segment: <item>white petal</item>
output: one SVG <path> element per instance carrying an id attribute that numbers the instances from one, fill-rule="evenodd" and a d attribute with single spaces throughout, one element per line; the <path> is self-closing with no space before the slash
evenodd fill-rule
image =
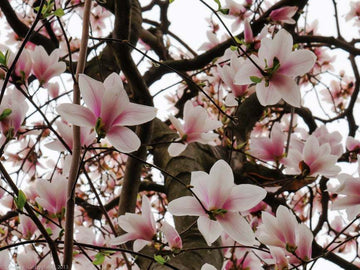
<path id="1" fill-rule="evenodd" d="M 228 196 L 225 205 L 224 203 L 224 208 L 228 210 L 235 211 L 245 211 L 250 209 L 254 207 L 265 198 L 267 192 L 262 188 L 254 185 L 246 184 L 241 184 L 232 188 L 231 192 Z"/>
<path id="2" fill-rule="evenodd" d="M 205 212 L 198 201 L 193 197 L 191 196 L 184 196 L 171 201 L 168 205 L 168 210 L 172 215 L 179 216 L 187 216 L 185 215 L 194 216 L 198 216 L 205 215 Z"/>
<path id="3" fill-rule="evenodd" d="M 106 135 L 106 136 L 112 145 L 118 150 L 125 153 L 129 153 L 138 150 L 141 144 L 141 142 L 137 135 L 133 131 L 128 128 L 119 126 L 113 126 L 109 131 Z"/>
<path id="4" fill-rule="evenodd" d="M 257 242 L 255 239 L 255 235 L 250 226 L 244 218 L 237 213 L 228 212 L 221 217 L 217 217 L 217 219 L 220 224 L 226 233 L 234 240 L 241 244 L 245 245 L 249 245 L 251 246 L 257 244 Z"/>
<path id="5" fill-rule="evenodd" d="M 97 119 L 93 112 L 91 111 L 87 108 L 80 105 L 72 104 L 68 103 L 70 104 L 61 104 L 56 108 L 57 112 L 61 115 L 62 118 L 68 122 L 78 126 L 90 127 L 94 127 Z"/>
<path id="6" fill-rule="evenodd" d="M 168 152 L 171 157 L 175 157 L 179 155 L 186 149 L 187 145 L 188 144 L 181 143 L 177 143 L 178 142 L 174 143 L 171 143 L 168 148 Z"/>
<path id="7" fill-rule="evenodd" d="M 199 231 L 200 231 L 209 246 L 218 239 L 221 234 L 223 230 L 222 228 L 217 221 L 210 220 L 208 217 L 203 216 L 199 218 L 197 222 Z"/>

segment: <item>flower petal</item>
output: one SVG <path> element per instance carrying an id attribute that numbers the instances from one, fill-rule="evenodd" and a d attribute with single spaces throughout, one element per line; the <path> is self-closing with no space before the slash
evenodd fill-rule
<path id="1" fill-rule="evenodd" d="M 242 184 L 233 187 L 230 194 L 227 197 L 227 199 L 223 207 L 228 210 L 235 211 L 245 211 L 250 209 L 254 207 L 265 198 L 267 192 L 262 188 L 254 185 L 246 184 Z"/>
<path id="2" fill-rule="evenodd" d="M 265 86 L 265 82 L 263 81 L 256 85 L 256 94 L 259 101 L 262 106 L 273 105 L 279 102 L 281 98 L 281 97 L 280 93 L 275 90 L 270 84 L 269 87 L 267 87 Z"/>
<path id="3" fill-rule="evenodd" d="M 120 125 L 127 125 L 131 126 L 141 124 L 150 121 L 156 117 L 156 110 L 154 107 L 138 104 L 132 103 L 128 103 L 121 113 L 116 119 L 113 124 Z"/>
<path id="4" fill-rule="evenodd" d="M 97 119 L 93 112 L 87 108 L 80 105 L 67 103 L 69 104 L 62 104 L 58 105 L 56 109 L 59 114 L 60 114 L 62 118 L 68 122 L 78 126 L 90 127 L 94 127 Z"/>
<path id="5" fill-rule="evenodd" d="M 141 142 L 137 135 L 133 131 L 128 128 L 119 126 L 113 126 L 109 131 L 106 135 L 106 136 L 112 145 L 118 150 L 125 153 L 129 153 L 135 151 L 140 147 L 141 143 Z"/>
<path id="6" fill-rule="evenodd" d="M 257 242 L 255 239 L 255 235 L 247 221 L 241 216 L 237 213 L 228 212 L 225 215 L 217 217 L 217 220 L 227 234 L 234 240 L 241 244 L 245 245 L 249 245 L 251 246 L 257 244 Z"/>
<path id="7" fill-rule="evenodd" d="M 274 74 L 270 82 L 271 86 L 275 90 L 280 94 L 281 98 L 289 104 L 295 107 L 300 107 L 301 103 L 301 95 L 299 86 L 298 86 L 292 78 L 279 74 L 275 73 L 277 74 Z"/>
<path id="8" fill-rule="evenodd" d="M 203 236 L 205 240 L 209 246 L 218 239 L 221 234 L 223 230 L 221 226 L 220 226 L 218 222 L 211 220 L 207 217 L 203 216 L 200 216 L 197 222 L 199 231 L 200 231 Z"/>
<path id="9" fill-rule="evenodd" d="M 205 215 L 205 212 L 198 201 L 193 197 L 191 196 L 184 196 L 171 201 L 168 205 L 168 211 L 172 214 L 176 216 L 187 216 L 185 215 L 194 216 L 200 216 Z"/>
<path id="10" fill-rule="evenodd" d="M 179 155 L 186 149 L 187 145 L 179 142 L 174 142 L 176 143 L 171 143 L 168 148 L 168 152 L 171 157 L 175 157 Z"/>
<path id="11" fill-rule="evenodd" d="M 278 73 L 283 74 L 290 77 L 301 76 L 309 71 L 314 65 L 316 61 L 316 55 L 312 52 L 308 50 L 298 50 L 293 52 L 289 55 L 285 61 L 280 63 L 280 67 L 278 71 Z"/>
<path id="12" fill-rule="evenodd" d="M 95 115 L 97 118 L 100 114 L 101 110 L 101 106 L 103 95 L 105 91 L 105 89 L 102 83 L 84 74 L 80 74 L 79 77 L 79 87 L 84 101 L 89 108 Z"/>

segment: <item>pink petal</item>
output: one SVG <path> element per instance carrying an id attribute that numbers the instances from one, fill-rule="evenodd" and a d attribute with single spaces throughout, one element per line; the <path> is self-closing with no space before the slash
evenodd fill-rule
<path id="1" fill-rule="evenodd" d="M 234 240 L 241 244 L 251 246 L 257 244 L 257 242 L 255 239 L 255 235 L 250 226 L 244 218 L 237 213 L 229 212 L 222 216 L 218 216 L 217 219 L 221 226 L 228 235 Z"/>
<path id="2" fill-rule="evenodd" d="M 187 216 L 185 215 L 194 216 L 201 216 L 206 215 L 204 210 L 201 206 L 200 204 L 194 197 L 190 196 L 184 196 L 171 201 L 168 205 L 168 210 L 172 215 L 179 216 Z"/>
<path id="3" fill-rule="evenodd" d="M 218 160 L 212 167 L 209 174 L 209 181 L 207 181 L 209 202 L 209 209 L 215 208 L 222 209 L 223 205 L 231 191 L 234 186 L 234 181 L 233 172 L 229 164 L 228 164 L 223 160 Z"/>
<path id="4" fill-rule="evenodd" d="M 264 199 L 267 193 L 263 188 L 254 185 L 246 184 L 241 184 L 233 187 L 230 194 L 226 197 L 226 201 L 223 207 L 228 210 L 233 211 L 245 211 L 250 209 L 256 206 L 260 202 Z"/>
<path id="5" fill-rule="evenodd" d="M 168 223 L 165 220 L 162 224 L 161 230 L 164 234 L 167 241 L 171 249 L 181 249 L 182 247 L 182 241 L 180 236 L 174 227 L 173 227 Z"/>
<path id="6" fill-rule="evenodd" d="M 156 231 L 156 226 L 155 221 L 151 208 L 150 202 L 147 196 L 143 195 L 142 198 L 142 208 L 141 206 L 142 212 L 142 216 L 145 220 L 146 222 L 146 226 L 153 229 L 155 235 Z"/>
<path id="7" fill-rule="evenodd" d="M 104 83 L 105 88 L 109 88 L 116 87 L 116 88 L 124 90 L 123 83 L 121 79 L 120 75 L 114 72 L 113 72 L 105 79 L 103 85 Z"/>
<path id="8" fill-rule="evenodd" d="M 218 239 L 221 234 L 223 230 L 222 228 L 217 221 L 210 220 L 209 218 L 204 216 L 200 216 L 197 222 L 199 231 L 203 236 L 205 240 L 209 246 Z"/>
<path id="9" fill-rule="evenodd" d="M 286 59 L 286 60 L 280 63 L 280 67 L 278 71 L 278 73 L 280 73 L 290 77 L 301 76 L 311 70 L 311 69 L 314 65 L 316 61 L 316 55 L 312 52 L 308 50 L 299 50 L 292 52 Z"/>
<path id="10" fill-rule="evenodd" d="M 297 248 L 295 252 L 299 258 L 300 258 L 306 261 L 310 259 L 312 254 L 312 248 L 313 234 L 309 228 L 304 224 L 300 224 L 298 227 L 298 236 L 299 240 L 297 242 Z"/>
<path id="11" fill-rule="evenodd" d="M 101 111 L 100 116 L 105 124 L 105 128 L 108 129 L 114 125 L 123 125 L 116 119 L 120 117 L 124 110 L 129 104 L 126 93 L 115 86 L 110 88 L 106 88 L 101 102 Z"/>
<path id="12" fill-rule="evenodd" d="M 128 128 L 119 126 L 115 126 L 110 129 L 106 135 L 106 136 L 112 145 L 118 150 L 125 153 L 129 153 L 135 151 L 140 147 L 141 143 L 141 142 L 137 135 L 133 131 Z"/>
<path id="13" fill-rule="evenodd" d="M 272 76 L 270 83 L 271 87 L 280 94 L 281 98 L 289 104 L 295 107 L 300 107 L 301 103 L 301 95 L 299 86 L 298 86 L 292 78 L 291 78 L 277 73 Z"/>
<path id="14" fill-rule="evenodd" d="M 119 125 L 129 125 L 129 126 L 141 124 L 150 121 L 156 117 L 156 110 L 154 107 L 138 104 L 132 103 L 128 103 L 116 120 L 115 119 L 114 124 Z"/>
<path id="15" fill-rule="evenodd" d="M 70 104 L 62 104 L 58 105 L 56 109 L 59 114 L 60 114 L 62 118 L 68 122 L 78 126 L 90 127 L 94 127 L 96 122 L 97 118 L 89 109 L 80 105 L 72 104 L 68 103 Z"/>
<path id="16" fill-rule="evenodd" d="M 79 77 L 79 87 L 83 98 L 85 103 L 94 114 L 96 117 L 100 117 L 102 99 L 105 91 L 105 89 L 102 83 L 84 74 L 80 74 Z"/>
<path id="17" fill-rule="evenodd" d="M 286 240 L 286 244 L 290 244 L 292 246 L 296 246 L 296 229 L 298 225 L 298 223 L 294 214 L 288 209 L 284 206 L 280 205 L 277 210 L 276 212 L 276 216 L 278 221 L 279 226 L 281 229 Z"/>

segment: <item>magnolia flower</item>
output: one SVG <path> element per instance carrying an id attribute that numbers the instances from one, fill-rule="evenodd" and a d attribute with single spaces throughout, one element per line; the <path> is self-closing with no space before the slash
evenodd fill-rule
<path id="1" fill-rule="evenodd" d="M 359 151 L 360 149 L 360 141 L 351 136 L 348 136 L 348 137 L 346 141 L 346 148 L 350 151 Z"/>
<path id="2" fill-rule="evenodd" d="M 26 239 L 30 239 L 33 234 L 37 231 L 37 227 L 30 217 L 26 215 L 22 214 L 19 214 L 19 230 Z"/>
<path id="3" fill-rule="evenodd" d="M 36 189 L 38 193 L 39 197 L 36 198 L 36 202 L 45 209 L 49 212 L 53 214 L 61 214 L 66 204 L 66 197 L 67 181 L 65 177 L 61 175 L 55 175 L 52 180 L 52 182 L 45 180 L 39 179 L 36 183 Z"/>
<path id="4" fill-rule="evenodd" d="M 312 134 L 317 137 L 318 140 L 321 146 L 322 145 L 327 143 L 330 145 L 331 151 L 331 155 L 335 155 L 339 158 L 343 153 L 344 151 L 342 141 L 342 136 L 340 132 L 336 131 L 330 133 L 327 129 L 325 125 L 322 125 L 322 126 L 316 129 Z"/>
<path id="5" fill-rule="evenodd" d="M 1 131 L 4 136 L 8 138 L 12 138 L 16 133 L 19 129 L 23 122 L 25 117 L 25 115 L 28 109 L 28 104 L 27 104 L 24 96 L 18 91 L 14 89 L 8 89 L 1 103 L 0 108 L 0 125 Z M 0 82 L 0 86 L 2 85 Z"/>
<path id="6" fill-rule="evenodd" d="M 270 15 L 269 16 L 272 21 L 277 22 L 289 24 L 294 24 L 297 22 L 291 18 L 295 15 L 298 9 L 298 7 L 294 6 L 284 6 L 284 7 L 271 11 Z"/>
<path id="7" fill-rule="evenodd" d="M 37 46 L 32 54 L 33 68 L 32 66 L 33 73 L 39 81 L 41 85 L 46 84 L 51 78 L 59 75 L 64 72 L 66 68 L 66 64 L 63 62 L 59 62 L 59 50 L 57 49 L 53 51 L 49 56 L 43 46 Z"/>
<path id="8" fill-rule="evenodd" d="M 266 137 L 256 137 L 252 136 L 250 143 L 250 151 L 251 155 L 266 161 L 272 161 L 279 162 L 283 159 L 284 155 L 284 144 L 286 140 L 286 136 L 282 130 L 280 125 L 277 121 L 273 126 L 271 132 L 270 138 Z"/>
<path id="9" fill-rule="evenodd" d="M 238 102 L 235 98 L 240 98 L 247 94 L 249 89 L 248 85 L 240 85 L 234 84 L 234 79 L 235 75 L 240 68 L 244 63 L 244 61 L 242 58 L 238 59 L 237 52 L 231 51 L 227 51 L 230 56 L 230 65 L 224 65 L 221 67 L 219 66 L 217 70 L 219 75 L 225 86 L 231 90 L 231 93 L 228 94 L 225 100 L 225 104 L 228 106 L 237 106 Z"/>
<path id="10" fill-rule="evenodd" d="M 98 139 L 107 138 L 114 147 L 120 151 L 128 153 L 137 150 L 141 144 L 140 140 L 137 135 L 124 125 L 138 125 L 152 120 L 156 115 L 156 109 L 152 107 L 133 103 L 130 102 L 122 83 L 120 76 L 116 73 L 112 73 L 105 79 L 104 83 L 99 82 L 84 74 L 80 74 L 79 79 L 79 86 L 82 96 L 87 107 L 74 104 L 62 104 L 57 107 L 57 110 L 63 119 L 75 125 L 80 126 L 94 128 L 98 136 Z"/>
<path id="11" fill-rule="evenodd" d="M 141 215 L 131 213 L 127 213 L 123 215 L 118 218 L 118 224 L 126 233 L 122 235 L 111 240 L 110 243 L 112 245 L 118 245 L 134 240 L 133 249 L 136 252 L 140 251 L 146 245 L 152 242 L 156 234 L 156 227 L 155 220 L 151 211 L 151 207 L 149 199 L 143 194 L 142 201 L 142 205 L 141 209 L 142 211 Z"/>
<path id="12" fill-rule="evenodd" d="M 256 67 L 248 58 L 238 71 L 235 77 L 235 84 L 243 85 L 256 83 L 256 93 L 260 103 L 264 106 L 276 104 L 281 98 L 291 105 L 296 107 L 300 107 L 301 99 L 300 91 L 299 87 L 294 80 L 294 77 L 302 75 L 309 71 L 315 63 L 316 57 L 311 51 L 303 50 L 292 51 L 293 41 L 292 36 L 286 30 L 282 29 L 275 35 L 274 39 L 264 38 L 261 41 L 261 45 L 257 56 L 252 55 L 251 57 L 258 67 Z"/>
<path id="13" fill-rule="evenodd" d="M 296 256 L 306 261 L 311 258 L 311 252 L 313 236 L 312 231 L 303 224 L 298 223 L 294 214 L 284 206 L 280 205 L 276 212 L 276 217 L 266 212 L 262 212 L 262 219 L 263 223 L 258 227 L 257 235 L 259 240 L 265 245 L 279 247 L 284 249 L 291 254 L 296 254 Z"/>
<path id="14" fill-rule="evenodd" d="M 210 119 L 206 111 L 203 107 L 199 106 L 193 106 L 191 101 L 189 99 L 184 106 L 184 124 L 180 124 L 182 123 L 172 115 L 169 116 L 169 119 L 179 133 L 181 138 L 180 142 L 171 143 L 168 149 L 170 156 L 176 156 L 183 152 L 187 146 L 188 143 L 197 142 L 204 144 L 211 144 L 218 136 L 217 134 L 208 132 L 223 126 L 220 121 Z"/>
<path id="15" fill-rule="evenodd" d="M 328 177 L 336 176 L 340 171 L 340 167 L 336 165 L 338 157 L 331 154 L 331 148 L 329 143 L 320 144 L 318 139 L 314 134 L 308 137 L 302 150 L 297 148 L 290 147 L 289 152 L 287 157 L 284 161 L 284 164 L 287 165 L 287 173 L 300 173 L 306 176 L 315 176 L 319 174 Z"/>
<path id="16" fill-rule="evenodd" d="M 345 209 L 349 220 L 354 219 L 360 212 L 360 177 L 354 177 L 350 175 L 346 174 L 341 174 L 337 177 L 341 184 L 333 191 L 339 195 L 333 203 L 332 209 L 337 210 Z"/>
<path id="17" fill-rule="evenodd" d="M 180 236 L 174 227 L 171 226 L 168 222 L 164 221 L 163 221 L 162 225 L 161 230 L 164 234 L 170 248 L 172 250 L 182 249 L 182 240 Z"/>
<path id="18" fill-rule="evenodd" d="M 199 216 L 197 222 L 199 231 L 201 232 L 208 245 L 211 245 L 221 234 L 224 231 L 234 240 L 242 244 L 248 245 L 252 245 L 256 243 L 253 231 L 247 222 L 238 212 L 247 210 L 255 206 L 267 195 L 264 189 L 257 186 L 247 184 L 235 185 L 231 167 L 223 160 L 218 160 L 212 167 L 209 174 L 201 171 L 196 171 L 191 173 L 191 183 L 192 189 L 197 198 L 190 196 L 186 196 L 178 198 L 170 202 L 168 206 L 169 212 L 176 216 Z"/>
<path id="19" fill-rule="evenodd" d="M 68 145 L 69 149 L 72 149 L 73 145 L 73 132 L 72 127 L 68 125 L 63 122 L 57 122 L 56 124 L 58 131 L 67 145 Z M 86 127 L 80 127 L 80 144 L 83 146 L 87 146 L 91 145 L 94 141 L 95 137 L 95 134 L 92 128 Z M 58 140 L 55 140 L 51 142 L 46 144 L 45 146 L 50 149 L 57 151 L 65 151 L 66 147 Z"/>

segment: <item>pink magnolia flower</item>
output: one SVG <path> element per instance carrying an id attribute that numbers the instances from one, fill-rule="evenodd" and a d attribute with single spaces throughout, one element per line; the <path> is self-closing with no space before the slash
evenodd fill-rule
<path id="1" fill-rule="evenodd" d="M 71 150 L 73 146 L 73 132 L 72 127 L 68 125 L 63 122 L 57 122 L 56 124 L 58 131 Z M 88 146 L 92 144 L 94 142 L 95 138 L 95 133 L 92 128 L 86 127 L 80 127 L 80 142 L 82 146 Z M 46 144 L 45 146 L 50 149 L 57 151 L 65 151 L 66 147 L 58 140 L 55 140 L 51 142 Z"/>
<path id="2" fill-rule="evenodd" d="M 28 49 L 24 49 L 21 54 L 16 63 L 14 73 L 15 71 L 15 75 L 19 77 L 23 80 L 27 79 L 32 69 L 32 62 L 31 55 Z M 13 53 L 9 48 L 8 51 L 8 62 L 7 66 L 10 67 L 13 62 L 15 58 L 15 53 Z"/>
<path id="3" fill-rule="evenodd" d="M 332 205 L 332 209 L 337 210 L 345 209 L 348 217 L 351 220 L 355 218 L 360 212 L 360 177 L 354 177 L 350 175 L 346 174 L 341 174 L 337 177 L 341 184 L 333 191 L 339 195 L 335 200 Z"/>
<path id="4" fill-rule="evenodd" d="M 344 151 L 342 141 L 342 137 L 341 133 L 337 131 L 331 132 L 329 132 L 326 126 L 322 125 L 323 126 L 318 127 L 312 134 L 317 137 L 318 140 L 321 146 L 322 145 L 327 143 L 330 145 L 331 151 L 331 155 L 335 155 L 339 158 L 343 153 Z"/>
<path id="5" fill-rule="evenodd" d="M 298 223 L 294 214 L 284 206 L 280 205 L 276 212 L 276 217 L 266 212 L 262 212 L 262 219 L 263 223 L 258 227 L 257 235 L 259 240 L 265 245 L 279 247 L 292 254 L 296 254 L 296 256 L 306 261 L 310 259 L 311 255 L 313 235 L 309 228 L 306 225 Z"/>
<path id="6" fill-rule="evenodd" d="M 156 227 L 155 220 L 151 211 L 151 207 L 149 199 L 143 194 L 142 200 L 142 204 L 141 208 L 142 212 L 141 215 L 131 213 L 127 213 L 119 217 L 118 220 L 119 225 L 126 233 L 122 235 L 111 240 L 110 243 L 112 245 L 119 245 L 125 243 L 129 241 L 135 240 L 133 246 L 134 251 L 137 252 L 141 250 L 146 245 L 152 242 L 156 234 Z"/>
<path id="7" fill-rule="evenodd" d="M 25 115 L 28 109 L 28 105 L 26 101 L 24 96 L 18 91 L 14 89 L 7 89 L 3 99 L 0 106 L 0 126 L 2 134 L 6 137 L 11 138 L 15 135 L 24 121 Z M 0 82 L 0 86 L 2 85 Z"/>
<path id="8" fill-rule="evenodd" d="M 169 119 L 179 133 L 181 138 L 179 142 L 171 143 L 168 149 L 170 156 L 176 156 L 183 152 L 187 146 L 188 143 L 197 142 L 204 144 L 211 144 L 218 136 L 217 134 L 208 132 L 223 126 L 220 121 L 210 119 L 206 111 L 203 107 L 199 106 L 193 106 L 191 101 L 189 99 L 184 106 L 184 124 L 180 124 L 182 123 L 172 115 L 169 116 Z"/>
<path id="9" fill-rule="evenodd" d="M 66 195 L 67 181 L 65 177 L 61 175 L 55 175 L 52 180 L 52 182 L 47 181 L 41 179 L 37 180 L 36 187 L 39 197 L 36 198 L 36 202 L 50 213 L 53 214 L 61 214 L 66 204 Z"/>
<path id="10" fill-rule="evenodd" d="M 225 0 L 225 5 L 222 6 L 223 9 L 227 9 L 229 10 L 228 17 L 235 19 L 236 20 L 232 23 L 231 28 L 232 31 L 236 31 L 244 20 L 251 15 L 251 12 L 247 9 L 245 5 L 240 4 L 238 1 L 230 0 Z"/>
<path id="11" fill-rule="evenodd" d="M 250 151 L 251 155 L 266 161 L 274 161 L 278 163 L 284 158 L 284 144 L 286 140 L 286 136 L 278 122 L 273 125 L 271 132 L 270 138 L 266 136 L 267 137 L 258 137 L 252 136 L 250 143 Z"/>
<path id="12" fill-rule="evenodd" d="M 112 73 L 105 79 L 104 83 L 95 80 L 84 74 L 80 74 L 79 79 L 79 85 L 82 96 L 87 107 L 73 104 L 62 104 L 57 107 L 59 114 L 68 122 L 78 126 L 94 128 L 97 134 L 99 139 L 106 137 L 115 148 L 123 152 L 129 153 L 138 149 L 141 144 L 140 140 L 137 135 L 124 125 L 138 125 L 152 120 L 156 115 L 156 109 L 152 107 L 133 103 L 130 102 L 122 83 L 120 76 L 116 73 Z"/>
<path id="13" fill-rule="evenodd" d="M 284 6 L 284 7 L 271 11 L 270 15 L 269 16 L 272 21 L 277 22 L 289 24 L 294 24 L 296 23 L 294 19 L 291 18 L 297 13 L 298 7 L 294 6 Z"/>
<path id="14" fill-rule="evenodd" d="M 22 214 L 19 214 L 19 230 L 26 239 L 30 239 L 33 234 L 37 231 L 37 227 L 30 217 L 26 215 Z"/>
<path id="15" fill-rule="evenodd" d="M 307 50 L 300 50 L 292 51 L 293 41 L 292 36 L 286 30 L 282 29 L 275 35 L 274 39 L 264 38 L 261 41 L 261 45 L 257 56 L 252 55 L 251 58 L 257 64 L 261 71 L 248 59 L 244 63 L 235 76 L 235 84 L 242 85 L 256 83 L 256 93 L 260 103 L 264 106 L 276 104 L 281 98 L 291 105 L 299 108 L 301 101 L 301 96 L 299 87 L 294 80 L 294 77 L 302 75 L 309 71 L 314 65 L 316 58 L 314 53 Z"/>
<path id="16" fill-rule="evenodd" d="M 162 223 L 161 230 L 164 234 L 169 246 L 171 250 L 178 250 L 182 249 L 182 240 L 179 234 L 174 227 L 173 227 L 167 222 L 165 221 Z"/>
<path id="17" fill-rule="evenodd" d="M 39 81 L 41 85 L 45 85 L 51 78 L 59 75 L 64 72 L 66 68 L 66 64 L 63 62 L 59 62 L 59 50 L 57 49 L 53 51 L 49 56 L 43 46 L 36 46 L 34 51 L 32 54 L 33 68 L 32 66 L 33 73 Z"/>
<path id="18" fill-rule="evenodd" d="M 340 171 L 340 166 L 335 165 L 337 161 L 338 157 L 331 154 L 331 148 L 329 143 L 321 144 L 321 146 L 318 139 L 314 134 L 308 137 L 302 150 L 298 148 L 290 147 L 288 155 L 284 162 L 287 167 L 287 173 L 303 174 L 306 176 L 315 176 L 319 174 L 328 177 L 332 177 L 337 175 Z"/>
<path id="19" fill-rule="evenodd" d="M 239 59 L 236 51 L 227 50 L 226 53 L 230 58 L 230 65 L 224 65 L 221 67 L 219 66 L 217 70 L 219 75 L 225 86 L 231 90 L 231 93 L 228 94 L 225 100 L 225 104 L 228 106 L 237 106 L 238 102 L 235 98 L 240 98 L 251 92 L 252 89 L 247 86 L 249 85 L 240 85 L 234 84 L 234 79 L 235 75 L 240 68 L 244 64 L 244 60 L 241 58 Z"/>
<path id="20" fill-rule="evenodd" d="M 199 216 L 197 222 L 199 230 L 208 244 L 211 245 L 221 234 L 224 231 L 234 240 L 242 244 L 251 245 L 256 243 L 253 231 L 248 223 L 239 213 L 239 211 L 245 211 L 253 207 L 266 197 L 266 190 L 257 186 L 247 184 L 235 185 L 231 167 L 223 160 L 218 160 L 212 167 L 209 174 L 201 171 L 196 171 L 191 173 L 191 183 L 192 189 L 197 198 L 190 196 L 186 196 L 178 198 L 170 202 L 168 206 L 169 212 L 176 216 Z"/>
<path id="21" fill-rule="evenodd" d="M 345 16 L 345 20 L 348 21 L 354 18 L 355 18 L 355 21 L 354 25 L 356 25 L 360 24 L 360 2 L 356 1 L 351 1 L 350 4 L 350 8 L 349 13 Z"/>
<path id="22" fill-rule="evenodd" d="M 346 148 L 350 151 L 359 151 L 360 149 L 360 141 L 351 136 L 348 136 L 348 137 L 346 141 Z"/>

